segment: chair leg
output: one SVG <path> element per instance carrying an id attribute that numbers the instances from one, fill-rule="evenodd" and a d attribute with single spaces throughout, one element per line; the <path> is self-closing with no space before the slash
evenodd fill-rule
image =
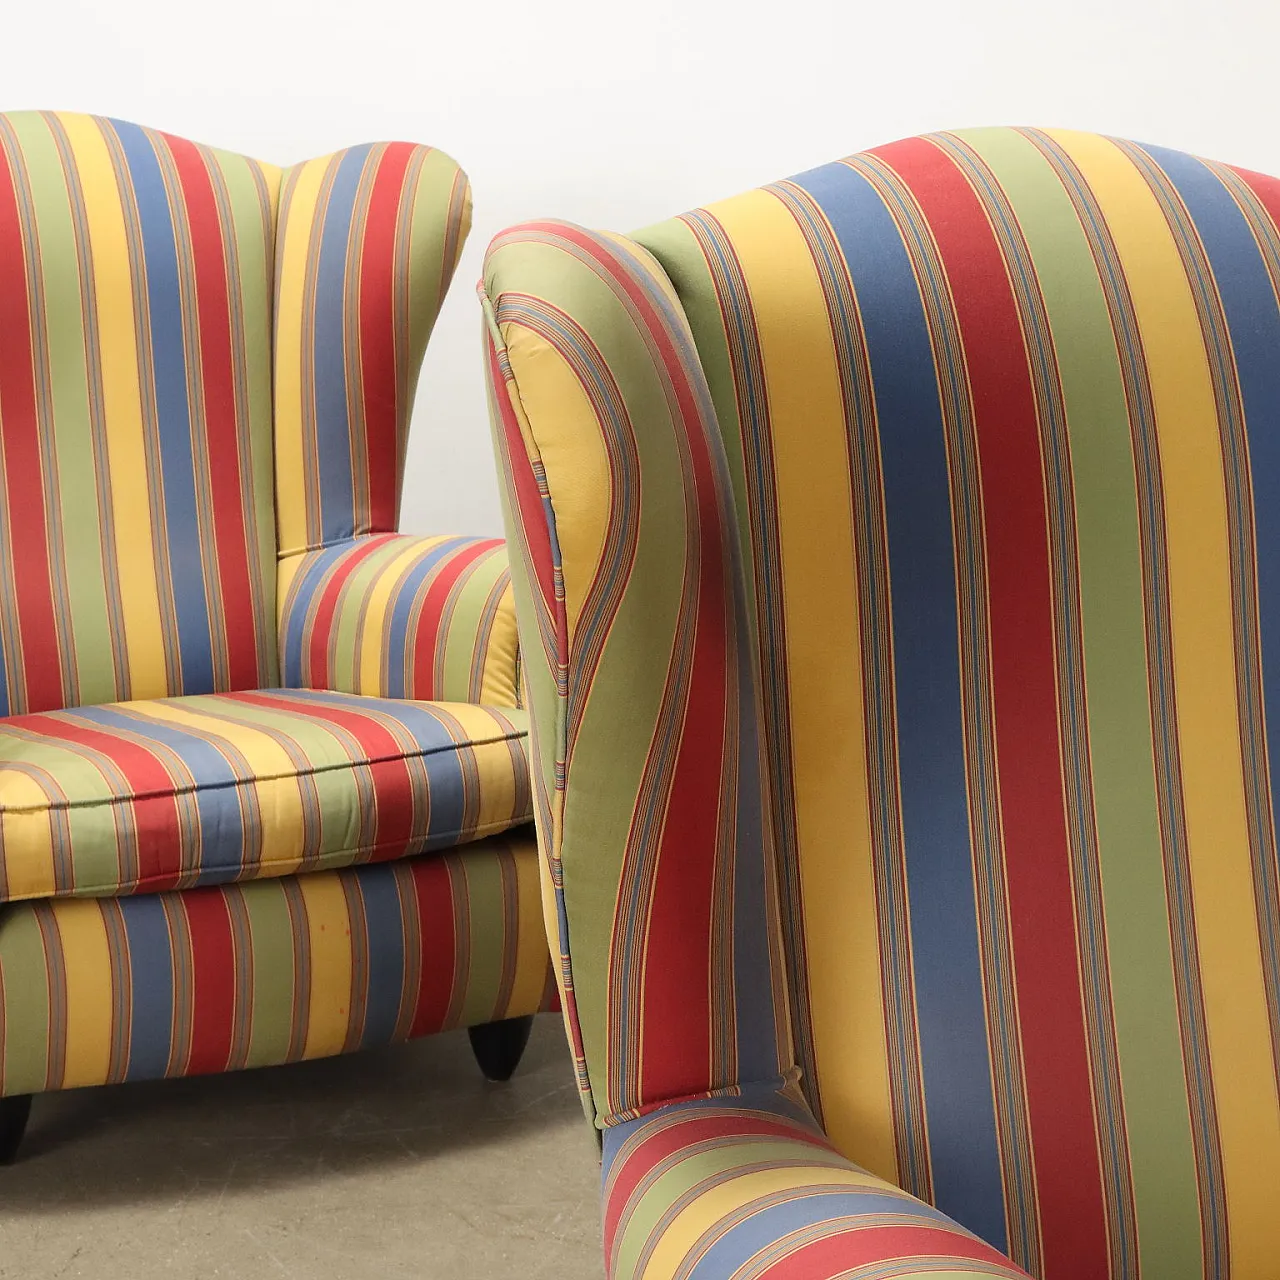
<path id="1" fill-rule="evenodd" d="M 23 1138 L 31 1110 L 32 1098 L 30 1094 L 0 1098 L 0 1167 L 12 1163 Z"/>
<path id="2" fill-rule="evenodd" d="M 518 1065 L 529 1039 L 534 1021 L 533 1014 L 471 1027 L 469 1033 L 472 1050 L 483 1074 L 489 1081 L 504 1082 L 510 1080 Z"/>

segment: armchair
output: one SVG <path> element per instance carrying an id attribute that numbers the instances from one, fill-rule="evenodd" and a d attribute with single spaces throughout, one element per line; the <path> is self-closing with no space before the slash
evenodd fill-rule
<path id="1" fill-rule="evenodd" d="M 1280 894 L 1270 733 L 1280 712 L 1280 181 L 1164 149 L 1068 131 L 989 128 L 901 140 L 623 237 L 550 221 L 513 227 L 490 246 L 483 285 L 492 401 L 532 719 L 533 789 L 564 1010 L 586 1112 L 603 1134 L 606 1262 L 611 1280 L 831 1280 L 840 1277 L 1036 1276 L 1044 1280 L 1270 1280 L 1280 1257 Z"/>
<path id="2" fill-rule="evenodd" d="M 469 1025 L 483 1067 L 495 1077 L 511 1074 L 533 1013 L 555 1003 L 540 915 L 513 611 L 504 548 L 496 539 L 418 538 L 395 533 L 408 419 L 423 351 L 469 224 L 468 181 L 443 152 L 402 143 L 361 146 L 284 170 L 118 121 L 60 112 L 0 115 L 0 1163 L 15 1155 L 35 1092 L 277 1064 Z"/>

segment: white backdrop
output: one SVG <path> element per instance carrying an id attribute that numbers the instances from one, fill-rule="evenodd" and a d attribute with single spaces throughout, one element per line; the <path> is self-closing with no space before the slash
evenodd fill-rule
<path id="1" fill-rule="evenodd" d="M 458 159 L 473 178 L 476 213 L 472 237 L 427 356 L 410 445 L 402 527 L 416 531 L 496 533 L 500 520 L 485 419 L 475 282 L 487 240 L 509 223 L 548 214 L 622 231 L 875 144 L 929 129 L 1008 122 L 1086 128 L 1174 146 L 1280 174 L 1280 5 L 1274 0 L 936 0 L 739 0 L 645 0 L 638 5 L 609 0 L 346 0 L 0 0 L 0 109 L 44 107 L 108 113 L 283 164 L 366 140 L 397 138 L 437 144 Z"/>

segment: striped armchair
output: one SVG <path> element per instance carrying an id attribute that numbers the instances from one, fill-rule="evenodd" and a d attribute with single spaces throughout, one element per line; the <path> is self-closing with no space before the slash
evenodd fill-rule
<path id="1" fill-rule="evenodd" d="M 1074 132 L 994 128 L 901 140 L 622 238 L 551 221 L 516 227 L 493 242 L 485 274 L 490 374 L 533 722 L 535 805 L 560 943 L 564 1007 L 586 1109 L 603 1132 L 606 1259 L 612 1280 L 833 1280 L 837 1277 L 1039 1277 L 1043 1280 L 1274 1280 L 1280 1269 L 1280 882 L 1276 838 L 1280 708 L 1280 181 L 1163 149 Z"/>
<path id="2" fill-rule="evenodd" d="M 509 1075 L 534 1012 L 555 1001 L 541 920 L 509 573 L 500 540 L 396 534 L 406 431 L 421 357 L 469 223 L 468 181 L 442 152 L 406 144 L 363 146 L 283 170 L 121 122 L 71 114 L 0 115 L 0 1161 L 14 1156 L 35 1092 L 282 1063 L 469 1025 L 486 1070 Z"/>

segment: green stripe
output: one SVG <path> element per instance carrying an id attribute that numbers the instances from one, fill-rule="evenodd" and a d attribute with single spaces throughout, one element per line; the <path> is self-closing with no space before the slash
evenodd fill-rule
<path id="1" fill-rule="evenodd" d="M 254 174 L 262 171 L 257 162 L 227 152 L 215 151 L 231 210 L 230 229 L 239 277 L 230 281 L 243 337 L 243 360 L 237 363 L 245 381 L 237 390 L 240 401 L 247 408 L 251 475 L 242 479 L 242 489 L 247 489 L 245 509 L 253 514 L 254 526 L 249 542 L 251 554 L 256 553 L 259 565 L 250 568 L 262 612 L 261 629 L 267 653 L 259 660 L 265 664 L 266 686 L 279 683 L 276 617 L 277 550 L 274 481 L 274 454 L 271 351 L 273 346 L 271 311 L 274 286 L 274 228 L 270 223 L 270 211 L 263 208 L 261 188 Z M 264 185 L 269 192 L 278 189 L 279 175 L 268 171 Z"/>
<path id="2" fill-rule="evenodd" d="M 465 903 L 469 941 L 465 974 L 457 975 L 465 984 L 459 1024 L 469 1026 L 487 1023 L 500 1013 L 497 1006 L 506 947 L 515 943 L 499 935 L 505 931 L 505 909 L 501 866 L 497 857 L 459 857 L 452 870 L 455 893 L 461 888 L 467 897 Z"/>
<path id="3" fill-rule="evenodd" d="M 411 198 L 413 212 L 409 236 L 408 321 L 406 356 L 408 367 L 412 372 L 410 392 L 415 381 L 418 358 L 425 347 L 443 300 L 444 249 L 449 197 L 458 171 L 456 163 L 443 152 L 431 149 L 425 156 L 419 173 L 417 187 Z"/>
<path id="4" fill-rule="evenodd" d="M 677 217 L 635 233 L 632 238 L 654 254 L 675 289 L 696 341 L 699 359 L 713 399 L 729 469 L 737 511 L 747 514 L 751 509 L 748 497 L 743 427 L 738 410 L 737 389 L 724 322 L 715 284 L 699 241 L 687 223 Z M 746 579 L 748 617 L 756 617 L 756 590 L 752 525 L 750 518 L 738 518 L 737 525 Z M 753 644 L 756 629 L 751 628 Z"/>
<path id="5" fill-rule="evenodd" d="M 444 639 L 443 682 L 436 696 L 449 701 L 470 701 L 471 673 L 475 664 L 480 626 L 496 584 L 506 568 L 506 555 L 499 553 L 489 553 L 470 567 L 465 577 L 455 588 L 447 633 Z"/>
<path id="6" fill-rule="evenodd" d="M 58 484 L 56 523 L 64 549 L 69 611 L 80 702 L 106 702 L 124 694 L 115 685 L 112 629 L 109 624 L 97 472 L 86 347 L 85 309 L 91 302 L 81 293 L 80 266 L 70 201 L 60 156 L 49 126 L 38 115 L 21 113 L 9 118 L 21 145 L 29 177 L 35 222 L 38 227 L 43 315 Z M 107 458 L 96 460 L 105 472 Z"/>
<path id="7" fill-rule="evenodd" d="M 292 927 L 282 884 L 268 881 L 243 885 L 241 889 L 248 919 L 252 953 L 253 975 L 251 998 L 249 1047 L 245 1065 L 251 1067 L 277 1064 L 287 1060 L 292 1030 L 296 1016 L 293 940 Z"/>
<path id="8" fill-rule="evenodd" d="M 336 689 L 357 690 L 360 672 L 357 645 L 372 591 L 376 581 L 386 573 L 390 564 L 404 548 L 399 541 L 390 541 L 374 550 L 361 561 L 343 584 L 334 619 L 332 672 Z"/>
<path id="9" fill-rule="evenodd" d="M 34 905 L 23 905 L 0 909 L 0 971 L 4 974 L 3 1007 L 0 1011 L 4 1028 L 4 1094 L 13 1095 L 43 1091 L 47 1084 L 50 1001 L 45 953 Z"/>
<path id="10" fill-rule="evenodd" d="M 609 1111 L 610 1023 L 619 1034 L 617 1011 L 609 1012 L 609 979 L 615 965 L 613 904 L 600 901 L 600 886 L 620 885 L 635 805 L 649 754 L 651 729 L 658 722 L 679 615 L 686 546 L 684 483 L 678 468 L 679 452 L 664 381 L 634 322 L 613 289 L 584 264 L 553 246 L 539 243 L 516 243 L 498 250 L 489 260 L 489 277 L 502 279 L 504 292 L 543 298 L 571 315 L 591 335 L 617 384 L 631 423 L 644 425 L 634 438 L 644 485 L 637 546 L 630 581 L 614 619 L 570 760 L 562 846 L 565 906 L 572 926 L 575 989 L 583 1043 L 598 1111 Z M 545 458 L 566 529 L 574 515 L 564 513 L 581 484 L 567 443 L 556 456 Z M 625 1034 L 639 1030 L 639 992 L 632 992 L 632 1021 Z M 516 369 L 528 386 L 538 388 L 537 371 Z M 583 587 L 571 579 L 575 565 L 568 566 L 567 589 Z M 655 820 L 657 815 L 638 815 L 636 822 Z"/>
<path id="11" fill-rule="evenodd" d="M 673 1166 L 649 1183 L 631 1215 L 615 1248 L 617 1262 L 612 1274 L 622 1278 L 636 1275 L 641 1252 L 658 1229 L 661 1218 L 697 1187 L 727 1180 L 738 1170 L 746 1171 L 747 1166 L 770 1163 L 794 1168 L 799 1179 L 812 1169 L 849 1170 L 848 1162 L 838 1154 L 814 1145 L 777 1138 L 761 1138 L 753 1140 L 725 1141 L 720 1145 L 700 1150 L 695 1156 L 678 1160 Z M 912 1202 L 903 1194 L 904 1209 L 909 1209 Z M 731 1212 L 728 1201 L 722 1200 L 725 1212 Z M 699 1113 L 691 1111 L 689 1120 L 696 1120 Z"/>
<path id="12" fill-rule="evenodd" d="M 1067 412 L 1075 502 L 1091 762 L 1117 1040 L 1130 1149 L 1142 1274 L 1175 1280 L 1200 1276 L 1200 1217 L 1171 954 L 1151 736 L 1135 469 L 1122 379 L 1107 305 L 1087 241 L 1066 192 L 1039 149 L 1019 133 L 992 130 L 959 133 L 988 164 L 1015 209 L 1029 247 L 1047 308 Z"/>

